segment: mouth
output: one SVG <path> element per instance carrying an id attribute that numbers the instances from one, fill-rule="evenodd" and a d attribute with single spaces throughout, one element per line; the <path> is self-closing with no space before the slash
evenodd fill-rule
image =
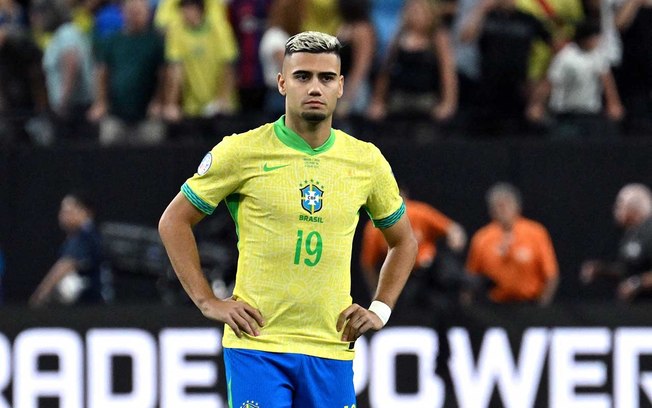
<path id="1" fill-rule="evenodd" d="M 325 103 L 319 100 L 308 100 L 304 102 L 304 105 L 306 105 L 310 107 L 320 107 L 325 106 Z"/>

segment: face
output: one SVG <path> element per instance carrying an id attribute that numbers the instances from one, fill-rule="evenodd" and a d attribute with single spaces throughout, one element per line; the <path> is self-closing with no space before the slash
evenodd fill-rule
<path id="1" fill-rule="evenodd" d="M 631 191 L 625 190 L 621 190 L 618 195 L 615 202 L 614 206 L 613 215 L 615 220 L 618 225 L 625 227 L 631 223 L 632 213 L 630 209 L 631 205 L 630 204 L 632 197 Z"/>
<path id="2" fill-rule="evenodd" d="M 328 53 L 310 53 L 300 52 L 285 57 L 281 74 L 279 74 L 278 83 L 279 92 L 286 97 L 286 112 L 289 116 L 301 118 L 308 122 L 321 122 L 331 117 L 335 109 L 337 101 L 343 94 L 343 78 L 340 74 L 340 60 L 336 54 Z"/>
<path id="3" fill-rule="evenodd" d="M 181 9 L 184 22 L 188 25 L 192 27 L 196 27 L 200 26 L 203 20 L 203 16 L 201 8 L 195 5 L 184 5 Z"/>
<path id="4" fill-rule="evenodd" d="M 519 216 L 520 210 L 518 203 L 510 195 L 504 194 L 498 194 L 493 197 L 490 208 L 491 217 L 496 221 L 502 225 L 511 226 L 515 219 Z"/>
<path id="5" fill-rule="evenodd" d="M 62 229 L 67 232 L 73 231 L 79 229 L 85 221 L 87 217 L 87 212 L 73 197 L 67 196 L 61 202 L 60 210 L 58 216 L 59 223 Z"/>
<path id="6" fill-rule="evenodd" d="M 125 20 L 125 25 L 128 29 L 135 30 L 140 30 L 145 28 L 149 25 L 150 14 L 149 5 L 147 0 L 125 0 L 123 7 L 123 12 Z"/>
<path id="7" fill-rule="evenodd" d="M 599 46 L 600 40 L 601 38 L 599 34 L 596 34 L 584 40 L 582 45 L 584 49 L 588 50 L 590 51 L 595 49 Z"/>

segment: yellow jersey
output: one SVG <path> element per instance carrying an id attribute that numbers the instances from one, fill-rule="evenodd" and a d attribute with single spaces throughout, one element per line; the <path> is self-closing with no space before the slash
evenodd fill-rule
<path id="1" fill-rule="evenodd" d="M 260 310 L 266 322 L 258 337 L 244 335 L 239 339 L 226 324 L 223 342 L 224 347 L 304 354 L 341 360 L 353 359 L 354 351 L 348 342 L 343 342 L 336 326 L 339 314 L 353 302 L 350 293 L 350 272 L 352 244 L 361 209 L 365 209 L 379 229 L 390 227 L 404 215 L 405 207 L 389 164 L 375 146 L 333 129 L 327 141 L 314 150 L 297 134 L 285 126 L 283 115 L 279 120 L 242 134 L 226 137 L 204 157 L 195 175 L 186 181 L 180 190 L 196 208 L 209 215 L 224 200 L 236 225 L 239 253 L 234 296 Z"/>

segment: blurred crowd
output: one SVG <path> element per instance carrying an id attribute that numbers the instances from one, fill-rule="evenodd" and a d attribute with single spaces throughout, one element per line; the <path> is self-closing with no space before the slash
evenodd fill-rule
<path id="1" fill-rule="evenodd" d="M 643 136 L 652 132 L 652 0 L 0 0 L 0 145 L 21 144 L 49 145 L 84 140 L 106 146 L 117 144 L 157 144 L 167 140 L 215 136 L 216 125 L 221 119 L 251 114 L 272 120 L 283 113 L 284 102 L 275 85 L 286 40 L 298 31 L 313 30 L 335 34 L 344 46 L 341 63 L 346 87 L 336 112 L 336 126 L 349 130 L 353 124 L 417 122 L 445 133 L 473 137 L 534 134 L 561 139 L 608 139 L 623 136 Z"/>

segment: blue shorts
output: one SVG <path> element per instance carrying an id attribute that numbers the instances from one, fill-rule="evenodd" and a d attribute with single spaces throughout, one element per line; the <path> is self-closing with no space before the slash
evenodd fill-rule
<path id="1" fill-rule="evenodd" d="M 356 402 L 353 381 L 352 361 L 346 361 L 322 358 L 299 354 L 266 352 L 254 350 L 226 348 L 224 352 L 229 408 L 248 408 L 252 407 L 267 408 L 354 408 Z"/>

